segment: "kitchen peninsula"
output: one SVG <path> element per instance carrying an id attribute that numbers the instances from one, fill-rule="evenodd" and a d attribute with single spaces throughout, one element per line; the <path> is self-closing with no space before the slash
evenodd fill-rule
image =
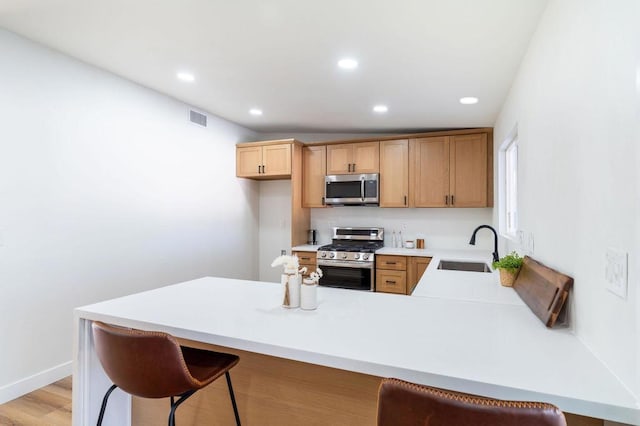
<path id="1" fill-rule="evenodd" d="M 637 401 L 591 352 L 569 330 L 547 329 L 524 305 L 513 303 L 494 303 L 436 296 L 409 296 L 326 288 L 319 288 L 319 307 L 316 311 L 287 310 L 280 306 L 281 286 L 273 283 L 206 277 L 75 309 L 76 332 L 74 348 L 73 425 L 94 424 L 102 396 L 109 383 L 93 351 L 90 322 L 98 320 L 122 326 L 167 332 L 195 345 L 206 345 L 241 354 L 240 364 L 232 371 L 240 413 L 245 424 L 275 425 L 298 424 L 375 424 L 376 392 L 380 377 L 392 377 L 454 390 L 504 399 L 536 400 L 554 403 L 567 412 L 603 419 L 640 424 L 640 412 Z M 166 410 L 154 409 L 155 405 L 163 408 L 166 401 L 134 400 L 121 393 L 110 400 L 105 424 L 127 425 L 151 422 L 148 416 L 160 416 L 153 421 L 161 421 Z M 224 424 L 226 415 L 232 415 L 223 389 L 213 385 L 195 400 L 199 416 L 211 417 L 211 424 Z M 428 269 L 415 290 L 421 294 L 426 280 L 434 278 Z M 177 415 L 193 416 L 192 409 L 186 404 Z"/>

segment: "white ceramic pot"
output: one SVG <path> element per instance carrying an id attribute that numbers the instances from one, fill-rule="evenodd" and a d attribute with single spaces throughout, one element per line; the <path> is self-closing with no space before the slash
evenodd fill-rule
<path id="1" fill-rule="evenodd" d="M 301 296 L 300 305 L 301 309 L 308 310 L 312 310 L 316 309 L 318 305 L 317 300 L 317 290 L 318 286 L 317 282 L 306 278 L 301 286 Z"/>
<path id="2" fill-rule="evenodd" d="M 283 291 L 282 298 L 282 306 L 286 308 L 296 308 L 300 306 L 300 296 L 301 276 L 297 274 L 297 270 L 295 273 L 292 271 L 285 271 L 285 273 L 281 275 L 281 282 Z"/>

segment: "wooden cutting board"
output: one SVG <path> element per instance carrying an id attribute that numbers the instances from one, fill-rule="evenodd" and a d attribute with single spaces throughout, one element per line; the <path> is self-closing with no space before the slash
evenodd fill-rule
<path id="1" fill-rule="evenodd" d="M 547 327 L 553 327 L 562 311 L 568 296 L 570 288 L 573 284 L 573 278 L 554 270 L 525 255 L 523 265 L 518 275 L 513 287 L 520 297 Z"/>

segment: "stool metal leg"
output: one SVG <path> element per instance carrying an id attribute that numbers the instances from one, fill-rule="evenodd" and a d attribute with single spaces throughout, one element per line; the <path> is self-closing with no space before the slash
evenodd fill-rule
<path id="1" fill-rule="evenodd" d="M 113 384 L 104 395 L 97 423 L 97 426 L 101 426 L 106 408 L 109 396 L 117 387 L 117 385 Z"/>
<path id="2" fill-rule="evenodd" d="M 178 400 L 174 402 L 174 396 L 171 397 L 171 408 L 168 421 L 168 426 L 175 426 L 175 412 L 179 405 L 180 405 L 188 398 L 196 392 L 196 390 L 192 390 L 184 393 L 180 395 Z"/>
<path id="3" fill-rule="evenodd" d="M 239 415 L 233 390 L 229 372 L 227 371 L 225 374 L 231 400 L 233 408 L 237 426 L 241 426 L 240 418 Z"/>

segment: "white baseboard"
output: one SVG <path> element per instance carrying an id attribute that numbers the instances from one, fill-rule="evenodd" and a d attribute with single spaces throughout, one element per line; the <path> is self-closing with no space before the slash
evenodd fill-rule
<path id="1" fill-rule="evenodd" d="M 0 404 L 10 401 L 59 380 L 72 374 L 72 362 L 69 361 L 20 380 L 0 387 Z"/>

